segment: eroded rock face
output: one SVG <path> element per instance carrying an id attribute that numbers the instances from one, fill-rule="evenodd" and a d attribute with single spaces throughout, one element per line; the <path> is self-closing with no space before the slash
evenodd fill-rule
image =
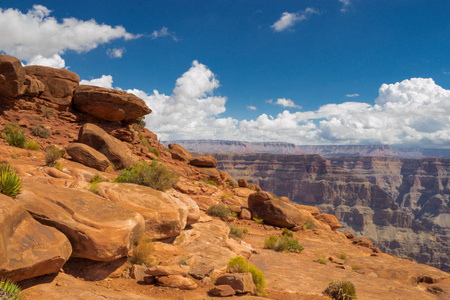
<path id="1" fill-rule="evenodd" d="M 192 156 L 189 151 L 188 151 L 181 146 L 177 144 L 172 144 L 174 143 L 170 144 L 169 143 L 168 148 L 169 148 L 173 159 L 175 159 L 183 161 L 188 161 L 193 158 L 192 157 Z"/>
<path id="2" fill-rule="evenodd" d="M 126 92 L 94 86 L 82 85 L 76 89 L 73 101 L 76 108 L 97 118 L 109 121 L 129 121 L 145 115 L 151 113 L 151 111 L 147 106 L 143 100 L 133 95 Z"/>
<path id="3" fill-rule="evenodd" d="M 64 233 L 71 242 L 73 250 L 72 256 L 86 258 L 99 261 L 110 261 L 127 255 L 133 245 L 142 235 L 144 231 L 144 220 L 141 215 L 85 190 L 65 188 L 26 181 L 23 185 L 23 192 L 15 199 L 41 223 L 55 228 Z"/>
<path id="4" fill-rule="evenodd" d="M 78 139 L 78 142 L 85 144 L 93 148 L 99 152 L 106 156 L 116 169 L 128 168 L 133 162 L 132 154 L 130 149 L 122 142 L 110 135 L 101 128 L 93 124 L 87 123 L 80 128 Z"/>
<path id="5" fill-rule="evenodd" d="M 70 71 L 63 69 L 59 69 L 41 66 L 25 66 L 23 69 L 26 75 L 32 76 L 36 78 L 45 85 L 45 89 L 39 96 L 39 98 L 46 100 L 57 105 L 62 108 L 66 108 L 71 105 L 75 89 L 78 87 L 80 79 L 78 75 Z"/>
<path id="6" fill-rule="evenodd" d="M 14 281 L 18 281 L 42 275 L 53 273 L 58 273 L 63 264 L 67 261 L 71 254 L 72 250 L 70 243 L 66 236 L 54 228 L 45 226 L 34 220 L 28 212 L 16 201 L 0 193 L 0 278 L 8 277 Z"/>
<path id="7" fill-rule="evenodd" d="M 191 159 L 190 160 L 190 164 L 197 167 L 208 168 L 215 168 L 217 165 L 217 161 L 213 156 L 207 155 L 209 156 L 205 156 L 195 157 Z"/>
<path id="8" fill-rule="evenodd" d="M 0 54 L 0 95 L 5 95 L 3 96 L 14 98 L 22 94 L 23 90 L 24 81 L 25 79 L 23 69 L 20 60 L 14 57 Z"/>
<path id="9" fill-rule="evenodd" d="M 103 171 L 111 164 L 107 157 L 93 148 L 81 143 L 71 143 L 67 149 L 67 153 L 71 156 L 73 160 L 89 167 L 95 168 L 100 171 Z"/>
<path id="10" fill-rule="evenodd" d="M 129 183 L 111 183 L 103 182 L 98 185 L 99 194 L 110 200 L 118 205 L 122 206 L 129 210 L 136 212 L 143 216 L 145 220 L 145 232 L 151 239 L 160 239 L 177 236 L 186 227 L 188 214 L 188 210 L 187 206 L 183 206 L 181 202 L 174 199 L 165 193 L 147 187 Z"/>

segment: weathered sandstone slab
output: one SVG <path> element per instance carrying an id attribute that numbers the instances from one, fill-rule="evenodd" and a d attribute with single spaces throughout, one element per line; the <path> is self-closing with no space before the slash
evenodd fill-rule
<path id="1" fill-rule="evenodd" d="M 67 149 L 67 153 L 71 156 L 73 160 L 89 167 L 91 167 L 100 171 L 103 171 L 111 164 L 107 157 L 93 148 L 85 144 L 79 143 L 71 143 Z"/>
<path id="2" fill-rule="evenodd" d="M 182 161 L 188 161 L 193 158 L 192 157 L 192 156 L 189 151 L 188 151 L 180 145 L 171 143 L 171 144 L 167 145 L 170 150 L 172 158 L 175 159 Z"/>
<path id="3" fill-rule="evenodd" d="M 209 156 L 203 156 L 191 158 L 189 163 L 194 166 L 198 167 L 209 168 L 215 168 L 217 165 L 217 161 L 213 156 L 207 155 Z"/>

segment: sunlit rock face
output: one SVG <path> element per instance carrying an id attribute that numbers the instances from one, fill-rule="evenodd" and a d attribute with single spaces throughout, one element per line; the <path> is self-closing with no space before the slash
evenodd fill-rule
<path id="1" fill-rule="evenodd" d="M 325 159 L 317 155 L 281 155 L 261 153 L 257 154 L 214 154 L 218 161 L 218 168 L 228 172 L 235 178 L 244 178 L 253 183 L 260 185 L 262 189 L 272 192 L 280 196 L 286 196 L 294 202 L 316 206 L 324 213 L 334 214 L 343 226 L 341 230 L 351 230 L 359 236 L 366 236 L 372 239 L 379 248 L 386 252 L 405 257 L 449 271 L 450 265 L 448 254 L 450 250 L 450 210 L 449 206 L 450 188 L 450 159 L 406 159 L 382 157 L 331 157 Z"/>

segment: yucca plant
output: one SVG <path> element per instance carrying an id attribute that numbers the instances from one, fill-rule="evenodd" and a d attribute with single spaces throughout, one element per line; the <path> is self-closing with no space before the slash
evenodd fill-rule
<path id="1" fill-rule="evenodd" d="M 8 279 L 0 279 L 0 299 L 15 300 L 20 300 L 24 299 L 22 293 L 21 295 L 21 290 L 19 286 L 10 280 Z"/>
<path id="2" fill-rule="evenodd" d="M 20 177 L 16 174 L 16 172 L 13 167 L 12 167 L 7 163 L 1 163 L 0 166 L 0 193 L 4 194 L 13 198 L 20 192 L 21 186 L 21 181 Z"/>

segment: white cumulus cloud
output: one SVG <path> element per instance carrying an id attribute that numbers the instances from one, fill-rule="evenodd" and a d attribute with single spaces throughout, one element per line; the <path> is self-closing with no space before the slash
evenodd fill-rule
<path id="1" fill-rule="evenodd" d="M 114 48 L 112 49 L 108 49 L 107 51 L 107 55 L 111 58 L 121 58 L 123 55 L 125 51 L 125 48 Z"/>
<path id="2" fill-rule="evenodd" d="M 251 106 L 247 106 L 247 109 L 252 110 L 257 110 L 257 107 L 253 106 L 249 105 Z"/>
<path id="3" fill-rule="evenodd" d="M 346 12 L 348 7 L 351 5 L 351 1 L 349 0 L 339 0 L 340 4 L 341 2 L 343 6 L 342 5 L 341 12 Z"/>
<path id="4" fill-rule="evenodd" d="M 163 26 L 160 30 L 154 30 L 150 36 L 153 39 L 164 37 L 171 37 L 174 41 L 178 41 L 178 39 L 175 34 L 175 33 L 169 31 L 167 27 Z"/>
<path id="5" fill-rule="evenodd" d="M 30 60 L 28 61 L 27 65 L 37 65 L 50 67 L 57 68 L 65 68 L 65 60 L 61 58 L 59 54 L 55 54 L 51 57 L 47 58 L 42 56 L 43 55 L 38 55 L 34 57 Z"/>
<path id="6" fill-rule="evenodd" d="M 89 80 L 81 80 L 80 83 L 82 85 L 90 85 L 102 87 L 112 89 L 113 79 L 111 75 L 102 75 L 102 77 L 100 78 L 96 78 Z"/>
<path id="7" fill-rule="evenodd" d="M 41 5 L 35 5 L 25 14 L 17 9 L 0 9 L 0 50 L 7 54 L 14 56 L 29 63 L 33 62 L 52 63 L 59 66 L 63 65 L 61 55 L 70 50 L 80 53 L 87 52 L 97 47 L 101 44 L 107 43 L 115 39 L 121 38 L 128 40 L 140 37 L 127 32 L 124 27 L 120 26 L 113 27 L 109 25 L 99 24 L 93 19 L 87 21 L 79 20 L 75 18 L 65 18 L 60 21 L 50 15 L 52 11 Z"/>
<path id="8" fill-rule="evenodd" d="M 283 107 L 294 108 L 301 108 L 300 106 L 295 104 L 291 99 L 282 98 L 278 98 L 276 102 L 273 104 L 275 104 L 279 105 Z M 271 103 L 273 102 L 268 102 Z"/>
<path id="9" fill-rule="evenodd" d="M 352 93 L 354 94 L 347 94 L 346 97 L 352 98 L 353 97 L 357 97 L 361 96 L 357 93 Z"/>
<path id="10" fill-rule="evenodd" d="M 319 12 L 313 8 L 308 7 L 304 11 L 300 11 L 296 13 L 294 13 L 284 12 L 278 21 L 277 21 L 271 26 L 276 32 L 280 32 L 285 30 L 293 26 L 297 23 L 306 20 L 313 14 L 319 14 Z"/>

